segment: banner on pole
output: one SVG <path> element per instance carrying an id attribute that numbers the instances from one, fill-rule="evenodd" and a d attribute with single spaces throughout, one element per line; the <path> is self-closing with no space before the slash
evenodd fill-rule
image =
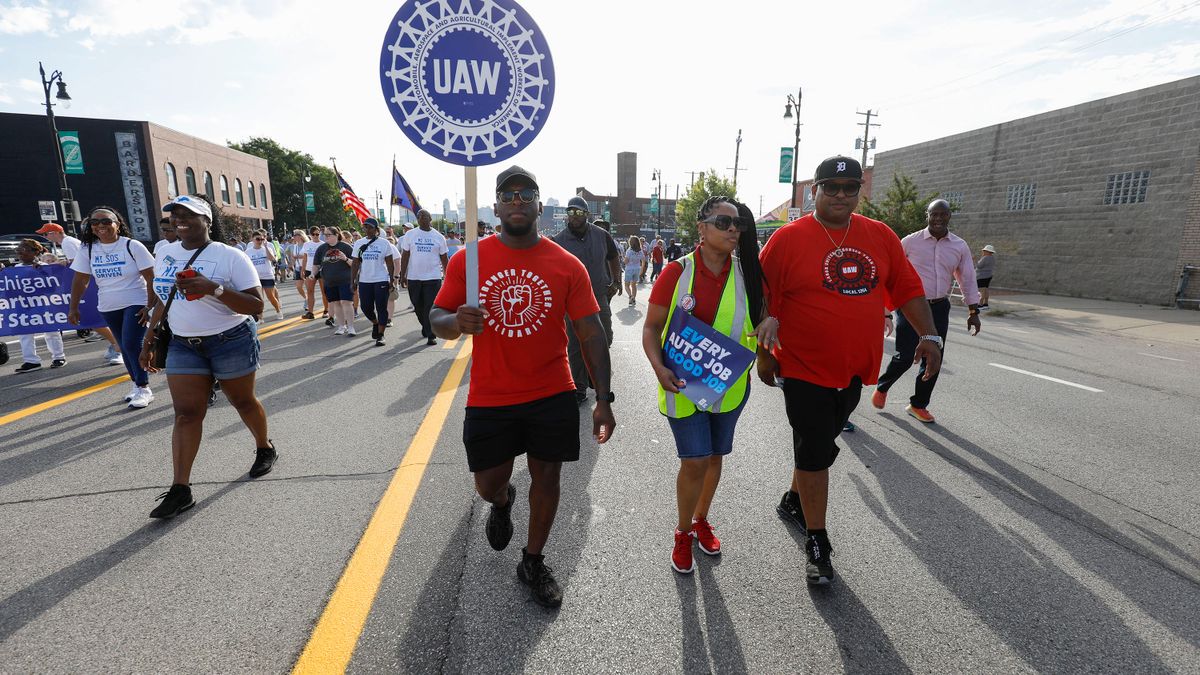
<path id="1" fill-rule="evenodd" d="M 89 283 L 79 305 L 80 323 L 76 325 L 67 323 L 71 284 L 75 273 L 65 265 L 47 264 L 36 266 L 9 267 L 0 271 L 0 336 L 5 336 L 102 327 L 106 325 L 97 308 L 97 292 L 95 283 Z"/>
<path id="2" fill-rule="evenodd" d="M 779 183 L 791 183 L 793 174 L 794 152 L 794 147 L 782 147 L 780 155 L 779 178 Z"/>
<path id="3" fill-rule="evenodd" d="M 310 191 L 306 191 L 304 194 L 305 204 L 305 210 L 309 213 L 316 213 L 315 204 L 315 198 L 314 193 Z"/>
<path id="4" fill-rule="evenodd" d="M 84 174 L 84 167 L 78 132 L 74 131 L 59 131 L 58 134 L 63 158 L 65 174 Z"/>

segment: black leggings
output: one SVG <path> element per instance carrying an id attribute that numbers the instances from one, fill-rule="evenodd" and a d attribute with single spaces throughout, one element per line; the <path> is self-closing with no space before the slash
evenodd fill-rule
<path id="1" fill-rule="evenodd" d="M 386 281 L 380 282 L 359 282 L 359 300 L 362 311 L 371 322 L 378 325 L 380 333 L 384 330 L 389 319 L 387 309 L 388 300 L 390 291 L 390 284 Z"/>

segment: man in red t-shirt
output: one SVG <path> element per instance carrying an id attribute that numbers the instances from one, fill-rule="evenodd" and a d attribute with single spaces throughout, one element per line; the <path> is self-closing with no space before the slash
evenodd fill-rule
<path id="1" fill-rule="evenodd" d="M 826 584 L 834 578 L 825 521 L 828 498 L 828 470 L 840 450 L 834 442 L 859 401 L 863 384 L 875 384 L 882 355 L 881 333 L 885 311 L 897 306 L 921 335 L 915 359 L 927 358 L 927 378 L 940 369 L 940 343 L 920 278 L 909 263 L 897 236 L 886 224 L 855 214 L 862 182 L 862 167 L 852 157 L 834 156 L 818 165 L 812 189 L 816 212 L 778 229 L 761 251 L 760 258 L 767 290 L 770 317 L 759 330 L 760 345 L 769 341 L 772 322 L 778 327 L 778 344 L 770 353 L 759 347 L 758 364 L 760 379 L 774 387 L 781 375 L 786 410 L 793 433 L 794 468 L 791 487 L 779 504 L 778 511 L 807 531 L 807 579 L 810 584 Z"/>
<path id="2" fill-rule="evenodd" d="M 664 247 L 661 238 L 656 238 L 651 253 L 652 269 L 651 282 L 654 282 L 662 272 L 664 263 Z"/>
<path id="3" fill-rule="evenodd" d="M 505 549 L 513 534 L 511 511 L 516 492 L 510 481 L 515 457 L 526 453 L 531 483 L 528 539 L 517 572 L 537 603 L 554 608 L 561 604 L 562 591 L 544 561 L 543 550 L 557 512 L 561 463 L 579 459 L 579 414 L 567 353 L 568 341 L 564 319 L 570 317 L 598 400 L 593 413 L 593 437 L 604 444 L 614 431 L 608 345 L 587 271 L 580 260 L 552 241 L 539 235 L 536 224 L 542 210 L 535 176 L 514 165 L 497 176 L 495 212 L 501 221 L 501 232 L 478 243 L 479 308 L 466 305 L 465 254 L 452 257 L 429 318 L 435 335 L 452 340 L 464 333 L 475 336 L 463 438 L 478 494 L 492 504 L 487 526 L 488 543 L 496 550 Z"/>

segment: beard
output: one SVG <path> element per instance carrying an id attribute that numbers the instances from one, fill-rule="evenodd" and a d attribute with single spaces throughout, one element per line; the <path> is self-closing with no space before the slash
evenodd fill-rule
<path id="1" fill-rule="evenodd" d="M 501 225 L 504 232 L 509 235 L 515 237 L 522 237 L 529 234 L 533 227 L 533 222 L 531 221 L 523 225 L 518 225 L 504 221 Z"/>

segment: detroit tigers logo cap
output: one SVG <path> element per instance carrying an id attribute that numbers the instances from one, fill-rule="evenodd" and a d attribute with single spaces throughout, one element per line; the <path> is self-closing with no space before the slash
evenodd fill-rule
<path id="1" fill-rule="evenodd" d="M 850 157 L 840 155 L 827 158 L 818 165 L 814 177 L 814 182 L 818 183 L 822 181 L 834 179 L 847 179 L 862 182 L 863 176 L 862 167 L 858 161 Z"/>

